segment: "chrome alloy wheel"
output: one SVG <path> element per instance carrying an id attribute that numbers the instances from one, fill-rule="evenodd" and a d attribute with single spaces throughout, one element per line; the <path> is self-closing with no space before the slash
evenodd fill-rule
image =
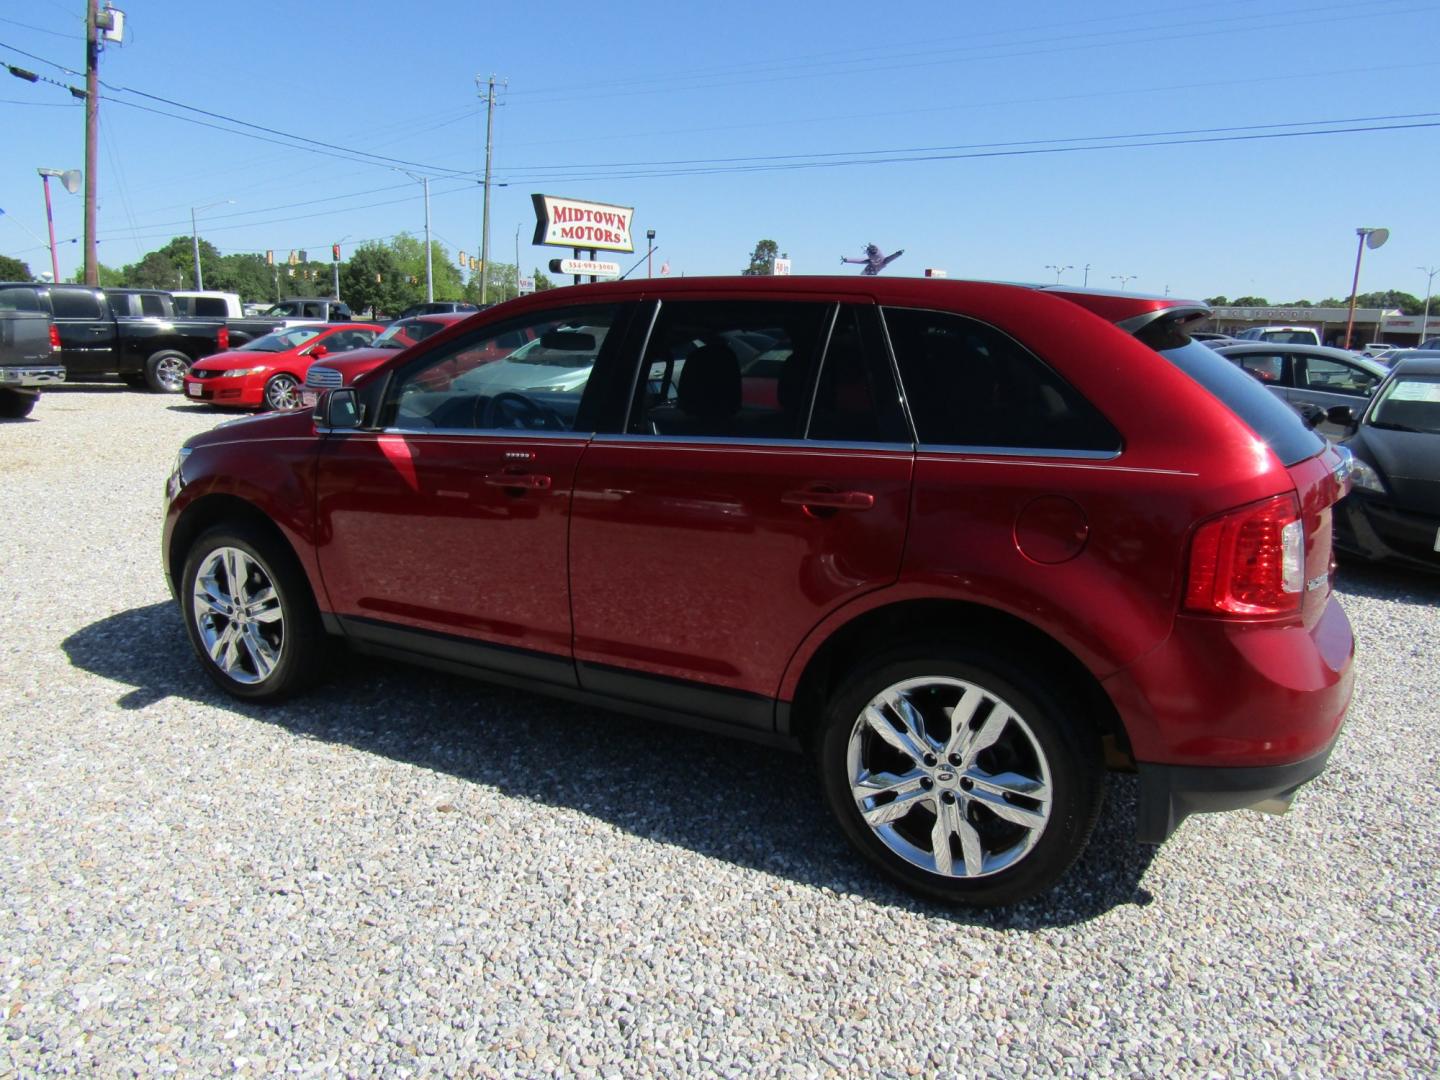
<path id="1" fill-rule="evenodd" d="M 274 377 L 267 385 L 265 391 L 266 404 L 274 411 L 290 411 L 299 407 L 301 398 L 299 382 L 291 376 L 282 374 Z"/>
<path id="2" fill-rule="evenodd" d="M 195 577 L 192 594 L 194 622 L 207 655 L 226 676 L 239 684 L 254 685 L 264 681 L 278 665 L 284 645 L 284 614 L 269 571 L 258 560 L 239 548 L 220 547 L 208 554 Z"/>
<path id="3" fill-rule="evenodd" d="M 177 356 L 166 356 L 159 359 L 155 365 L 155 379 L 165 392 L 177 393 L 184 390 L 184 379 L 190 368 L 189 364 L 184 358 Z"/>
<path id="4" fill-rule="evenodd" d="M 948 878 L 976 878 L 992 875 L 1015 865 L 1033 849 L 1045 830 L 1053 803 L 1049 763 L 1031 728 L 1009 704 L 984 687 L 953 677 L 927 676 L 897 682 L 872 698 L 856 719 L 848 741 L 847 762 L 851 792 L 861 816 L 877 838 L 897 856 L 922 869 Z"/>

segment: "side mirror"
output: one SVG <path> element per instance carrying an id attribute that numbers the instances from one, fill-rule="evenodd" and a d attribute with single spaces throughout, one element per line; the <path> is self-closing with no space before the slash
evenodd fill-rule
<path id="1" fill-rule="evenodd" d="M 1345 405 L 1336 405 L 1325 411 L 1325 418 L 1329 423 L 1349 428 L 1355 426 L 1357 422 L 1356 414 L 1352 407 Z"/>
<path id="2" fill-rule="evenodd" d="M 317 359 L 326 355 L 329 351 L 328 347 L 323 344 L 317 344 L 310 349 L 306 355 L 313 359 Z"/>
<path id="3" fill-rule="evenodd" d="M 1324 408 L 1314 403 L 1303 402 L 1296 405 L 1295 409 L 1307 427 L 1312 429 L 1329 417 Z"/>
<path id="4" fill-rule="evenodd" d="M 351 430 L 359 428 L 363 421 L 363 406 L 359 403 L 356 391 L 351 388 L 338 388 L 327 392 L 322 398 L 317 409 L 317 416 L 322 417 L 324 425 L 336 430 Z"/>

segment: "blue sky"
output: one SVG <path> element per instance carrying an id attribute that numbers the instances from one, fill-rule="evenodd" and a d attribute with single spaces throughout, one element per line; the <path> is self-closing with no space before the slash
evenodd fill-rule
<path id="1" fill-rule="evenodd" d="M 201 235 L 225 251 L 310 250 L 424 229 L 420 184 L 385 163 L 351 161 L 355 150 L 410 162 L 409 172 L 431 174 L 433 231 L 451 249 L 478 250 L 484 121 L 475 75 L 507 78 L 496 114 L 491 257 L 512 262 L 517 228 L 527 269 L 565 252 L 530 246 L 532 191 L 634 205 L 636 237 L 654 227 L 661 261 L 686 274 L 737 273 L 758 238 L 775 238 L 800 273 L 856 272 L 838 263 L 870 241 L 907 252 L 885 273 L 917 275 L 930 265 L 955 276 L 1018 280 L 1079 280 L 1088 262 L 1090 284 L 1190 296 L 1260 294 L 1274 301 L 1348 294 L 1358 225 L 1391 228 L 1390 244 L 1367 255 L 1360 289 L 1426 289 L 1419 267 L 1440 265 L 1440 224 L 1434 189 L 1440 134 L 1440 121 L 1440 5 L 1422 0 L 1224 0 L 1206 5 L 1100 0 L 1090 3 L 732 3 L 498 4 L 346 2 L 199 4 L 165 0 L 116 0 L 127 13 L 127 42 L 104 53 L 102 104 L 100 261 L 121 266 L 189 229 L 190 208 L 221 203 L 199 213 Z M 46 269 L 44 208 L 36 167 L 75 168 L 83 164 L 83 111 L 62 88 L 0 75 L 0 251 Z M 84 84 L 43 61 L 83 66 L 83 0 L 0 4 L 0 58 L 62 82 Z M 62 275 L 69 277 L 81 256 L 82 201 L 53 186 Z M 343 147 L 338 158 L 246 137 L 232 124 L 154 98 Z M 1116 145 L 1360 127 L 1390 130 L 1127 147 Z"/>

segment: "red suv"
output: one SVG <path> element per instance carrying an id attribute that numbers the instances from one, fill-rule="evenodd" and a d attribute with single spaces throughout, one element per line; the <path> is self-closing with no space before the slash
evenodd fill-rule
<path id="1" fill-rule="evenodd" d="M 353 648 L 812 752 L 838 823 L 863 855 L 911 890 L 973 904 L 1010 903 L 1048 889 L 1081 853 L 1100 807 L 1106 768 L 1140 773 L 1139 840 L 1160 843 L 1192 811 L 1285 807 L 1296 789 L 1322 771 L 1351 697 L 1353 636 L 1332 590 L 1331 507 L 1347 490 L 1349 461 L 1244 372 L 1184 332 L 1207 308 L 1177 300 L 983 283 L 868 278 L 688 279 L 566 287 L 508 303 L 463 320 L 320 398 L 316 411 L 236 422 L 189 440 L 169 481 L 163 562 L 202 667 L 225 690 L 245 700 L 278 700 L 318 677 L 327 634 Z"/>

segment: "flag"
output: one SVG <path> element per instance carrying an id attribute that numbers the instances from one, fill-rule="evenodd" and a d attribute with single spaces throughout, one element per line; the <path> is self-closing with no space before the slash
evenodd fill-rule
<path id="1" fill-rule="evenodd" d="M 671 272 L 669 263 L 665 260 L 660 269 L 661 276 L 668 276 Z"/>

